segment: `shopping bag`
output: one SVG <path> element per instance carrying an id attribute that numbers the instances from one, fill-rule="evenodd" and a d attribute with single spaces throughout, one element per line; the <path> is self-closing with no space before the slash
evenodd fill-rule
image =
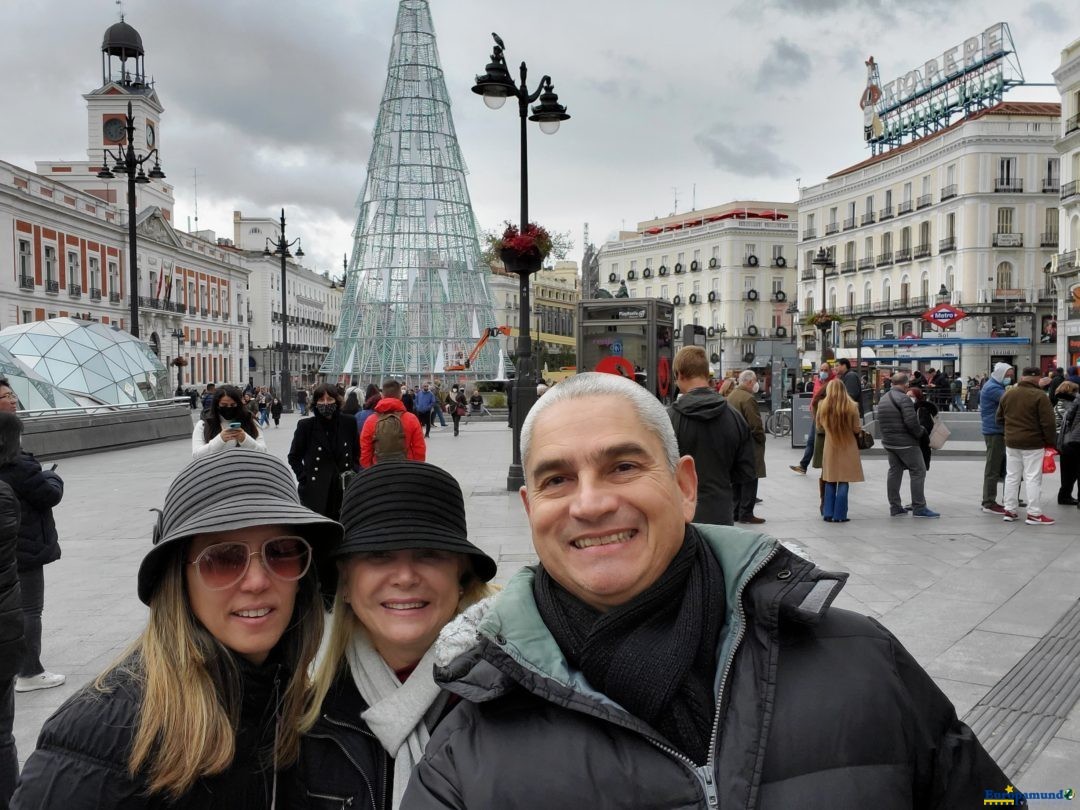
<path id="1" fill-rule="evenodd" d="M 1044 450 L 1042 470 L 1044 474 L 1051 474 L 1056 472 L 1056 466 L 1055 457 L 1058 453 L 1056 449 L 1052 448 L 1045 448 Z"/>
<path id="2" fill-rule="evenodd" d="M 934 425 L 929 435 L 929 445 L 932 450 L 938 450 L 942 448 L 952 433 L 940 417 L 934 417 Z"/>

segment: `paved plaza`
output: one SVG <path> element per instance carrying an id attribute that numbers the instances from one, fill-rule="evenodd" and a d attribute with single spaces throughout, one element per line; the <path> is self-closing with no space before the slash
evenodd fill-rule
<path id="1" fill-rule="evenodd" d="M 1004 522 L 979 510 L 983 461 L 972 457 L 935 459 L 927 477 L 928 506 L 943 513 L 940 520 L 889 518 L 884 486 L 887 463 L 883 456 L 863 459 L 867 483 L 852 485 L 850 524 L 825 524 L 818 516 L 817 475 L 797 476 L 787 468 L 799 458 L 786 439 L 771 439 L 766 453 L 769 475 L 759 487 L 766 532 L 794 546 L 824 568 L 851 572 L 837 605 L 878 617 L 913 653 L 965 716 L 1012 668 L 1024 659 L 1080 596 L 1080 510 L 1054 504 L 1057 478 L 1052 476 L 1045 512 L 1059 520 L 1051 528 Z M 64 687 L 17 696 L 15 731 L 22 761 L 30 754 L 40 725 L 59 704 L 117 657 L 142 627 L 146 613 L 135 592 L 135 575 L 141 557 L 149 547 L 152 524 L 169 482 L 190 458 L 190 443 L 182 441 L 57 460 L 66 486 L 65 499 L 55 512 L 64 557 L 46 568 L 46 600 L 42 659 L 47 669 L 68 675 Z M 518 495 L 504 491 L 512 435 L 503 421 L 463 424 L 460 438 L 436 427 L 428 443 L 428 460 L 452 472 L 465 490 L 471 539 L 501 561 L 498 581 L 505 581 L 518 567 L 534 560 L 526 520 Z M 1080 761 L 1080 711 L 1069 702 L 1066 721 L 1016 781 L 1028 791 L 1074 787 Z M 280 429 L 267 429 L 270 452 L 284 459 L 298 417 L 285 414 Z"/>

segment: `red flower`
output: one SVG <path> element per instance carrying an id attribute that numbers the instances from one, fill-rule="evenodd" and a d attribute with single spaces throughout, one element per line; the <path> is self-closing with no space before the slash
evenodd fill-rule
<path id="1" fill-rule="evenodd" d="M 493 247 L 499 252 L 508 251 L 522 256 L 535 255 L 544 258 L 551 252 L 552 246 L 551 238 L 546 229 L 530 222 L 522 231 L 516 226 L 508 222 L 501 239 L 494 241 Z"/>

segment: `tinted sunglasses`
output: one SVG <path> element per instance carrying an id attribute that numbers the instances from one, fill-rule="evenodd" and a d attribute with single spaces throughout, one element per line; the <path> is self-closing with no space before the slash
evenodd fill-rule
<path id="1" fill-rule="evenodd" d="M 225 542 L 208 546 L 189 564 L 194 566 L 197 574 L 204 586 L 211 590 L 222 590 L 238 584 L 247 574 L 251 557 L 259 556 L 264 569 L 274 578 L 284 581 L 296 581 L 302 578 L 310 567 L 313 550 L 304 538 L 296 536 L 286 536 L 265 540 L 258 551 L 251 552 L 245 542 Z"/>

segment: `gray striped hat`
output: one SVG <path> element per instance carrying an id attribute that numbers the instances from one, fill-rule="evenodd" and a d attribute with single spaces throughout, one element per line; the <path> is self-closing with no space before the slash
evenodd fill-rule
<path id="1" fill-rule="evenodd" d="M 328 555 L 342 540 L 343 531 L 340 524 L 301 505 L 293 478 L 285 464 L 268 453 L 240 448 L 231 448 L 196 460 L 182 470 L 169 487 L 165 500 L 153 533 L 153 547 L 142 560 L 138 575 L 138 595 L 141 601 L 148 604 L 176 542 L 185 540 L 202 533 L 226 531 L 264 525 L 282 525 L 294 530 L 311 544 L 314 555 L 313 561 L 322 581 L 323 589 L 333 589 L 335 568 Z"/>

